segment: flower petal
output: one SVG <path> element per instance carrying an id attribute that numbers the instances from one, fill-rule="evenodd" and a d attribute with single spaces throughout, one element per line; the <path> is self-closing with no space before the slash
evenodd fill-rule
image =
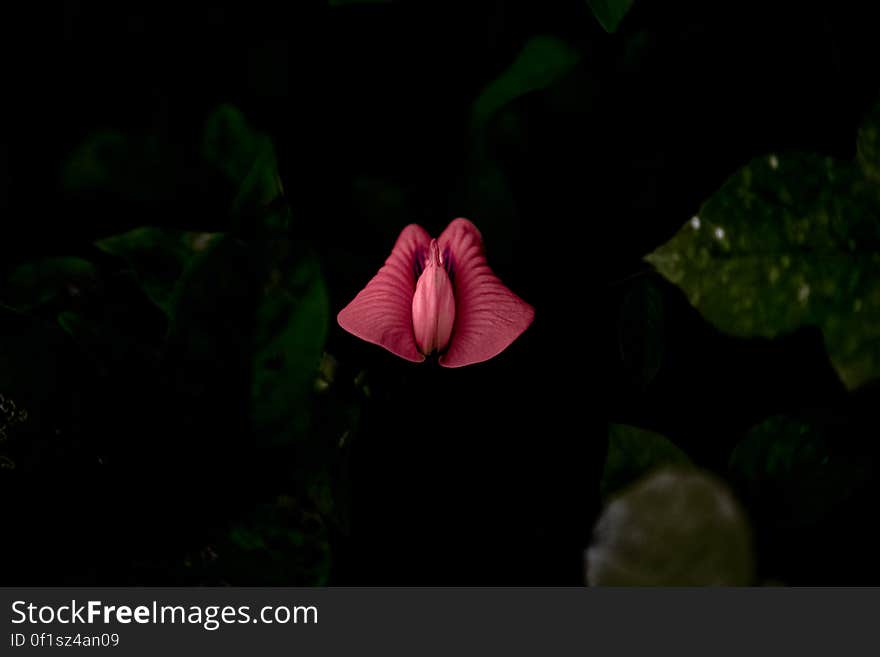
<path id="1" fill-rule="evenodd" d="M 337 321 L 343 329 L 366 341 L 380 346 L 400 357 L 413 362 L 422 362 L 425 357 L 419 351 L 414 338 L 412 311 L 413 297 L 419 271 L 431 239 L 428 233 L 418 225 L 412 224 L 403 229 L 390 255 L 381 269 L 349 304 L 338 313 Z"/>
<path id="2" fill-rule="evenodd" d="M 534 309 L 507 288 L 489 268 L 486 259 L 481 235 L 476 227 L 467 219 L 459 218 L 449 224 L 438 240 L 443 259 L 448 262 L 453 284 L 456 307 L 455 323 L 448 350 L 440 359 L 440 364 L 446 367 L 459 367 L 489 360 L 508 347 L 533 321 Z"/>

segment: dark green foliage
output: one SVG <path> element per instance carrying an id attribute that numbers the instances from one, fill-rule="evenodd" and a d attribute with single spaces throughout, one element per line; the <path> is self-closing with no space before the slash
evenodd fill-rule
<path id="1" fill-rule="evenodd" d="M 3 303 L 26 312 L 70 296 L 77 295 L 97 283 L 97 273 L 92 263 L 78 257 L 53 257 L 39 260 L 21 265 L 11 272 L 6 281 L 2 294 Z"/>
<path id="2" fill-rule="evenodd" d="M 230 187 L 227 219 L 197 223 L 227 227 L 228 233 L 212 233 L 159 225 L 138 227 L 99 239 L 89 257 L 60 256 L 23 263 L 11 271 L 2 285 L 3 340 L 0 355 L 0 386 L 10 417 L 4 417 L 1 452 L 5 469 L 30 469 L 47 462 L 47 454 L 23 447 L 22 432 L 45 431 L 43 414 L 58 415 L 45 405 L 63 388 L 55 380 L 69 374 L 62 353 L 72 353 L 70 365 L 83 368 L 85 422 L 111 400 L 100 399 L 104 386 L 115 387 L 113 394 L 149 390 L 154 399 L 127 399 L 118 410 L 129 414 L 149 413 L 144 431 L 161 427 L 191 444 L 170 445 L 168 438 L 153 436 L 155 450 L 172 449 L 154 474 L 186 501 L 188 484 L 175 480 L 180 470 L 197 464 L 200 452 L 204 468 L 227 468 L 241 456 L 255 468 L 265 459 L 289 459 L 277 487 L 238 500 L 245 513 L 266 494 L 280 496 L 276 507 L 261 504 L 253 516 L 243 516 L 223 540 L 213 530 L 202 536 L 217 539 L 207 552 L 223 555 L 222 575 L 189 557 L 184 566 L 185 544 L 161 558 L 175 560 L 186 582 L 219 577 L 235 580 L 312 584 L 326 582 L 330 562 L 324 522 L 339 523 L 338 510 L 327 505 L 329 490 L 318 497 L 325 503 L 307 501 L 319 475 L 326 489 L 329 463 L 315 461 L 310 423 L 313 389 L 327 334 L 329 306 L 319 261 L 309 245 L 292 237 L 288 208 L 279 201 L 281 192 L 272 141 L 251 129 L 238 109 L 224 105 L 209 116 L 202 141 L 201 165 L 206 179 L 225 179 Z M 90 136 L 65 165 L 64 187 L 89 198 L 109 198 L 125 207 L 173 198 L 182 184 L 179 149 L 158 147 L 156 142 L 108 132 Z M 126 443 L 108 447 L 86 443 L 77 449 L 109 452 L 121 476 L 138 449 L 136 429 Z M 212 445 L 191 432 L 211 433 L 235 427 L 242 432 L 236 441 L 218 440 Z M 267 568 L 263 577 L 250 570 L 249 559 L 257 559 Z M 209 488 L 217 484 L 216 474 L 205 475 L 201 484 Z M 218 509 L 222 523 L 235 521 Z M 205 519 L 210 523 L 219 521 L 212 511 Z"/>
<path id="3" fill-rule="evenodd" d="M 815 525 L 837 511 L 865 488 L 875 473 L 877 447 L 863 444 L 860 436 L 848 435 L 853 429 L 821 418 L 811 419 L 787 416 L 777 416 L 768 419 L 751 430 L 733 452 L 730 464 L 732 479 L 741 483 L 745 496 L 752 501 L 760 500 L 759 513 L 763 519 L 771 519 L 776 526 L 787 528 Z"/>
<path id="4" fill-rule="evenodd" d="M 633 0 L 587 0 L 596 18 L 602 26 L 608 32 L 615 32 L 635 1 Z"/>
<path id="5" fill-rule="evenodd" d="M 276 7 L 100 7 L 74 2 L 50 31 L 65 53 L 6 81 L 7 132 L 0 141 L 0 490 L 5 501 L 0 583 L 309 585 L 338 584 L 582 584 L 582 556 L 601 510 L 665 466 L 699 467 L 728 484 L 748 514 L 760 582 L 862 584 L 880 580 L 872 521 L 878 502 L 876 406 L 880 353 L 880 118 L 874 27 L 854 0 L 835 4 L 618 0 L 527 3 L 335 0 Z M 497 359 L 458 370 L 406 363 L 338 329 L 333 317 L 377 271 L 404 225 L 416 221 L 435 235 L 455 216 L 470 217 L 483 233 L 489 263 L 506 284 L 537 308 L 535 324 Z M 707 498 L 698 488 L 691 507 L 646 494 L 642 524 L 683 540 L 666 551 L 690 559 L 702 542 L 686 531 Z M 653 574 L 651 540 L 639 544 L 634 572 Z"/>
<path id="6" fill-rule="evenodd" d="M 604 500 L 657 469 L 664 466 L 690 464 L 687 455 L 662 435 L 647 430 L 625 425 L 613 424 L 608 427 L 608 452 L 601 482 L 601 493 Z"/>
<path id="7" fill-rule="evenodd" d="M 510 133 L 507 138 L 515 140 L 521 137 L 517 132 L 515 116 L 507 111 L 511 104 L 523 97 L 549 87 L 563 79 L 579 61 L 581 54 L 563 39 L 548 35 L 538 35 L 528 40 L 507 68 L 481 90 L 470 109 L 468 134 L 470 146 L 460 200 L 461 212 L 479 218 L 483 231 L 507 230 L 517 211 L 509 180 L 489 150 L 489 126 L 500 124 Z M 503 260 L 510 254 L 496 252 L 495 257 Z M 510 125 L 504 123 L 512 118 Z"/>
<path id="8" fill-rule="evenodd" d="M 674 237 L 647 258 L 664 276 L 684 289 L 692 303 L 715 325 L 733 335 L 774 337 L 806 324 L 821 327 L 829 354 L 843 382 L 852 389 L 880 375 L 880 196 L 872 183 L 854 165 L 807 155 L 769 155 L 754 161 L 734 175 Z M 864 142 L 875 128 L 868 123 L 862 130 L 862 154 L 871 150 Z"/>
<path id="9" fill-rule="evenodd" d="M 580 53 L 562 39 L 547 35 L 532 37 L 523 47 L 509 67 L 501 75 L 486 86 L 475 101 L 472 111 L 472 120 L 475 126 L 482 127 L 501 109 L 521 96 L 550 86 L 561 79 L 580 60 Z"/>
<path id="10" fill-rule="evenodd" d="M 232 203 L 232 214 L 251 214 L 267 206 L 282 193 L 273 144 L 269 137 L 253 130 L 237 108 L 225 104 L 214 111 L 208 119 L 205 128 L 202 149 L 204 159 L 210 165 L 219 169 L 234 184 L 236 191 Z M 267 213 L 267 219 L 277 220 L 279 213 Z"/>
<path id="11" fill-rule="evenodd" d="M 61 172 L 61 182 L 64 188 L 79 194 L 108 194 L 118 198 L 151 202 L 157 199 L 168 201 L 174 199 L 180 173 L 173 148 L 153 137 L 135 137 L 112 131 L 94 133 L 72 153 Z"/>
<path id="12" fill-rule="evenodd" d="M 195 255 L 209 248 L 213 242 L 220 238 L 219 234 L 190 232 L 186 232 L 175 229 L 151 227 L 140 227 L 124 233 L 108 237 L 96 242 L 96 246 L 103 251 L 123 259 L 134 274 L 147 295 L 164 311 L 170 312 L 171 298 L 177 283 L 189 263 Z"/>
<path id="13" fill-rule="evenodd" d="M 213 571 L 234 582 L 246 581 L 258 585 L 270 586 L 280 581 L 289 582 L 293 585 L 327 585 L 331 563 L 327 531 L 323 515 L 309 500 L 280 496 L 274 503 L 258 506 L 251 515 L 232 527 L 227 538 L 218 544 L 217 553 L 223 561 L 211 569 L 205 569 L 209 575 Z"/>

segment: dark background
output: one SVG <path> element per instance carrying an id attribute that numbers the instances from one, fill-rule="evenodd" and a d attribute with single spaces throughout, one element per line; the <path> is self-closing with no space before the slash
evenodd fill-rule
<path id="1" fill-rule="evenodd" d="M 0 447 L 12 466 L 0 470 L 3 584 L 580 584 L 583 554 L 597 510 L 610 421 L 661 431 L 700 465 L 725 475 L 730 451 L 752 425 L 779 412 L 809 416 L 828 429 L 829 441 L 874 462 L 876 385 L 847 394 L 829 362 L 819 330 L 809 326 L 771 340 L 729 338 L 704 321 L 679 290 L 650 272 L 641 258 L 669 239 L 738 168 L 766 152 L 811 152 L 852 160 L 857 131 L 880 92 L 876 25 L 863 2 L 636 2 L 616 34 L 607 34 L 583 0 L 441 2 L 414 0 L 332 6 L 319 2 L 154 5 L 63 2 L 31 12 L 3 9 L 0 182 L 0 272 L 8 276 L 39 257 L 76 256 L 93 263 L 98 274 L 21 312 L 4 312 L 1 331 L 7 351 L 0 392 L 29 407 L 29 416 Z M 287 206 L 292 257 L 318 261 L 328 297 L 325 385 L 280 407 L 309 421 L 266 441 L 256 437 L 246 395 L 256 367 L 249 353 L 261 251 L 236 252 L 207 276 L 198 325 L 216 328 L 194 348 L 144 294 L 124 263 L 94 247 L 95 240 L 145 225 L 201 232 L 228 232 L 247 244 L 261 244 L 260 220 Z M 333 318 L 378 268 L 404 224 L 417 221 L 435 236 L 456 216 L 470 217 L 483 231 L 491 265 L 508 286 L 536 307 L 536 322 L 512 347 L 488 364 L 457 370 L 406 363 L 341 331 Z M 877 584 L 876 477 L 818 518 L 793 526 L 785 521 L 786 507 L 742 492 L 755 531 L 759 577 L 794 584 Z M 284 195 L 250 212 L 232 211 L 233 183 L 196 165 L 204 122 L 220 103 L 230 103 L 274 143 Z M 59 173 L 80 144 L 102 129 L 168 144 L 179 160 L 131 172 L 133 188 L 72 192 Z M 554 84 L 508 101 L 475 136 L 470 114 L 475 100 L 535 35 L 554 35 L 580 54 L 579 62 Z M 664 302 L 663 364 L 650 382 L 636 383 L 619 351 L 620 309 L 634 281 L 650 276 Z M 56 319 L 71 308 L 93 326 L 87 339 Z M 505 188 L 472 184 L 488 161 L 501 172 Z M 240 289 L 226 277 L 240 267 L 251 273 Z"/>

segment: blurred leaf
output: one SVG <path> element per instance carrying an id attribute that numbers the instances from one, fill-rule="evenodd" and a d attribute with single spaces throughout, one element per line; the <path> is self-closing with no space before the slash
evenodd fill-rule
<path id="1" fill-rule="evenodd" d="M 102 250 L 125 260 L 138 279 L 145 292 L 160 308 L 169 314 L 171 297 L 174 287 L 193 256 L 207 249 L 220 235 L 216 233 L 193 233 L 170 228 L 140 227 L 127 232 L 100 240 L 95 245 Z"/>
<path id="2" fill-rule="evenodd" d="M 739 484 L 758 513 L 776 526 L 797 527 L 816 523 L 832 513 L 870 481 L 874 468 L 874 458 L 867 445 L 861 445 L 862 436 L 852 438 L 838 425 L 787 416 L 775 416 L 754 427 L 734 450 L 730 460 L 731 478 Z"/>
<path id="3" fill-rule="evenodd" d="M 816 325 L 822 330 L 831 360 L 844 383 L 851 389 L 880 374 L 880 206 L 868 183 L 855 166 L 810 156 L 784 157 L 772 155 L 754 161 L 732 177 L 670 241 L 646 257 L 665 277 L 683 289 L 694 306 L 717 328 L 739 337 L 773 337 L 790 332 L 804 325 Z"/>
<path id="4" fill-rule="evenodd" d="M 127 328 L 114 325 L 112 317 L 101 317 L 100 320 L 74 311 L 62 311 L 57 318 L 58 324 L 73 340 L 76 345 L 92 359 L 101 374 L 106 375 L 112 374 L 118 376 L 126 369 L 129 373 L 142 371 L 141 366 L 146 364 L 155 365 L 158 360 L 157 350 L 125 330 Z"/>
<path id="5" fill-rule="evenodd" d="M 21 310 L 31 310 L 50 302 L 59 297 L 69 297 L 76 296 L 84 290 L 96 284 L 98 276 L 94 266 L 86 260 L 75 257 L 52 257 L 21 265 L 11 273 L 2 289 L 2 302 L 11 307 Z"/>
<path id="6" fill-rule="evenodd" d="M 664 465 L 687 464 L 691 461 L 681 450 L 665 437 L 659 434 L 627 425 L 611 424 L 609 428 L 609 436 L 608 451 L 600 488 L 602 497 L 605 498 L 627 486 L 652 470 Z"/>
<path id="7" fill-rule="evenodd" d="M 274 147 L 269 137 L 253 129 L 239 110 L 231 105 L 222 105 L 211 114 L 206 123 L 203 140 L 203 155 L 208 163 L 222 170 L 238 189 L 233 205 L 233 213 L 263 208 L 276 199 L 282 192 L 281 182 L 278 173 Z"/>
<path id="8" fill-rule="evenodd" d="M 194 134 L 191 140 L 164 140 L 157 136 L 130 136 L 117 131 L 101 131 L 90 136 L 77 147 L 62 167 L 61 184 L 74 201 L 88 204 L 89 219 L 96 223 L 97 234 L 114 231 L 115 225 L 171 225 L 182 228 L 207 227 L 211 230 L 227 230 L 231 216 L 235 227 L 251 230 L 251 221 L 269 221 L 269 228 L 276 228 L 272 221 L 288 219 L 285 213 L 267 213 L 267 207 L 281 195 L 281 184 L 277 169 L 274 147 L 269 137 L 256 131 L 249 125 L 240 111 L 229 105 L 222 105 L 208 117 L 202 135 Z"/>
<path id="9" fill-rule="evenodd" d="M 232 584 L 317 586 L 326 585 L 330 573 L 331 557 L 326 528 L 319 514 L 307 500 L 280 495 L 275 504 L 262 504 L 246 518 L 232 526 L 227 538 L 217 548 L 219 559 L 217 564 L 224 581 Z"/>
<path id="10" fill-rule="evenodd" d="M 172 341 L 188 363 L 185 386 L 199 399 L 221 381 L 249 381 L 245 395 L 255 439 L 262 445 L 280 445 L 301 436 L 308 426 L 310 398 L 326 335 L 329 304 L 323 278 L 316 258 L 308 252 L 299 252 L 288 239 L 280 238 L 257 239 L 249 243 L 225 235 L 192 261 L 172 299 Z M 221 394 L 232 394 L 224 388 Z"/>
<path id="11" fill-rule="evenodd" d="M 587 0 L 592 10 L 594 15 L 602 26 L 607 32 L 612 33 L 616 31 L 623 19 L 632 7 L 634 0 Z"/>
<path id="12" fill-rule="evenodd" d="M 121 199 L 148 201 L 173 198 L 180 173 L 177 159 L 171 149 L 152 137 L 133 137 L 114 131 L 102 131 L 89 136 L 71 155 L 62 168 L 61 183 L 67 191 L 83 193 L 105 192 Z"/>
<path id="13" fill-rule="evenodd" d="M 61 328 L 76 341 L 83 345 L 87 345 L 96 341 L 95 336 L 99 332 L 97 328 L 77 313 L 70 311 L 66 311 L 58 314 L 58 323 Z"/>
<path id="14" fill-rule="evenodd" d="M 248 337 L 247 328 L 252 314 L 251 310 L 254 303 L 253 263 L 247 243 L 231 235 L 221 235 L 190 261 L 170 299 L 172 330 L 185 346 L 185 352 L 195 360 L 210 360 L 220 357 L 218 350 L 238 345 L 236 336 Z"/>
<path id="15" fill-rule="evenodd" d="M 528 93 L 548 87 L 568 73 L 580 59 L 580 54 L 563 40 L 549 35 L 539 35 L 531 38 L 525 45 L 509 68 L 485 87 L 473 105 L 472 120 L 475 127 L 482 127 L 500 109 L 514 100 Z"/>
<path id="16" fill-rule="evenodd" d="M 107 327 L 74 311 L 66 310 L 58 314 L 58 324 L 64 332 L 68 334 L 80 348 L 101 360 L 105 359 L 117 363 L 125 363 L 130 356 L 129 341 Z"/>
<path id="17" fill-rule="evenodd" d="M 620 308 L 618 320 L 618 344 L 622 363 L 635 388 L 642 390 L 646 389 L 660 370 L 664 353 L 664 316 L 662 295 L 656 284 L 647 276 L 638 276 L 631 285 Z"/>
<path id="18" fill-rule="evenodd" d="M 608 502 L 594 527 L 591 543 L 586 553 L 587 584 L 594 586 L 745 586 L 753 583 L 755 567 L 751 530 L 743 510 L 725 483 L 714 476 L 689 466 L 663 467 L 647 475 Z"/>
<path id="19" fill-rule="evenodd" d="M 90 356 L 100 374 L 107 377 L 111 372 L 104 364 L 108 361 L 116 363 L 126 363 L 127 345 L 119 336 L 105 327 L 77 312 L 71 311 L 62 311 L 57 318 L 58 324 L 64 332 L 68 334 L 76 345 Z"/>
<path id="20" fill-rule="evenodd" d="M 257 312 L 254 342 L 252 394 L 252 418 L 256 432 L 266 442 L 284 442 L 292 436 L 302 435 L 306 431 L 308 402 L 322 354 L 327 333 L 329 306 L 327 292 L 316 258 L 306 254 L 294 263 L 286 253 L 270 271 Z"/>
<path id="21" fill-rule="evenodd" d="M 538 35 L 528 41 L 508 68 L 484 88 L 473 104 L 471 111 L 471 133 L 472 145 L 462 182 L 462 191 L 455 204 L 467 215 L 478 217 L 487 232 L 514 224 L 517 211 L 508 180 L 489 152 L 487 129 L 494 117 L 500 113 L 502 118 L 514 118 L 510 131 L 516 132 L 517 127 L 514 115 L 502 111 L 506 106 L 526 94 L 546 88 L 564 77 L 580 59 L 580 54 L 562 39 L 547 35 Z M 502 262 L 510 257 L 510 253 L 499 252 L 505 245 L 496 243 L 495 258 Z"/>
<path id="22" fill-rule="evenodd" d="M 250 451 L 255 448 L 248 422 L 251 349 L 256 305 L 258 301 L 262 266 L 249 244 L 233 235 L 226 234 L 213 241 L 206 249 L 193 257 L 173 291 L 170 301 L 169 325 L 163 363 L 174 396 L 175 412 L 179 434 L 189 436 L 188 451 L 195 459 L 200 451 L 209 450 L 210 456 L 198 460 L 212 459 L 215 485 L 224 485 L 219 472 L 239 464 L 247 453 L 241 451 L 245 445 Z"/>

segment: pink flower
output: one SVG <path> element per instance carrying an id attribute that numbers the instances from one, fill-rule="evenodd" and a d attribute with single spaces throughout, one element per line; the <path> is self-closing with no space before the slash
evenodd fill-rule
<path id="1" fill-rule="evenodd" d="M 459 367 L 489 360 L 507 348 L 533 321 L 534 309 L 503 285 L 487 265 L 481 235 L 468 219 L 458 218 L 451 222 L 438 239 L 434 239 L 420 226 L 413 224 L 404 228 L 385 264 L 361 292 L 336 317 L 341 328 L 366 341 L 376 344 L 409 361 L 420 362 L 433 352 L 440 353 L 439 363 L 446 367 Z"/>

